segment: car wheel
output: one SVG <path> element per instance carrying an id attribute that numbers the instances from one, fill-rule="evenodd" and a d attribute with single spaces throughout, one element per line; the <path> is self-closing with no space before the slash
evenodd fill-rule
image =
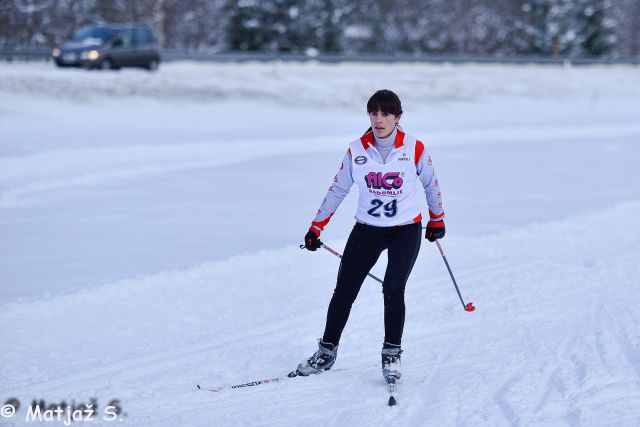
<path id="1" fill-rule="evenodd" d="M 111 59 L 107 58 L 106 58 L 102 60 L 99 65 L 99 68 L 103 70 L 109 70 L 114 69 L 114 65 Z"/>
<path id="2" fill-rule="evenodd" d="M 146 68 L 151 71 L 155 71 L 158 69 L 159 65 L 159 61 L 155 59 L 153 59 L 147 64 Z"/>

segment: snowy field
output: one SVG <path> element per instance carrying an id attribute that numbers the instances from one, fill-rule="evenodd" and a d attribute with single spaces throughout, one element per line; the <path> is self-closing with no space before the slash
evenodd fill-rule
<path id="1" fill-rule="evenodd" d="M 1 63 L 0 76 L 0 406 L 12 397 L 22 403 L 12 418 L 0 418 L 0 426 L 63 425 L 62 421 L 26 421 L 28 407 L 34 399 L 47 404 L 97 402 L 98 414 L 90 425 L 114 425 L 101 419 L 106 405 L 117 399 L 123 412 L 115 421 L 132 426 L 272 425 L 277 426 L 640 426 L 640 280 L 640 69 L 631 66 L 593 67 L 393 64 L 164 64 L 156 74 L 132 69 L 109 73 L 57 69 L 47 64 Z M 315 350 L 335 282 L 338 260 L 326 251 L 311 253 L 298 248 L 349 143 L 367 129 L 366 99 L 380 87 L 395 90 L 404 102 L 403 129 L 424 141 L 433 158 L 443 192 L 448 234 L 442 243 L 465 298 L 475 303 L 477 311 L 464 313 L 435 245 L 425 242 L 408 284 L 402 381 L 398 407 L 388 408 L 379 363 L 383 332 L 380 284 L 366 280 L 341 341 L 335 372 L 216 393 L 196 390 L 195 383 L 214 387 L 282 377 Z M 353 223 L 357 189 L 353 189 L 323 234 L 324 242 L 341 251 Z M 382 259 L 372 272 L 382 277 L 385 265 Z"/>

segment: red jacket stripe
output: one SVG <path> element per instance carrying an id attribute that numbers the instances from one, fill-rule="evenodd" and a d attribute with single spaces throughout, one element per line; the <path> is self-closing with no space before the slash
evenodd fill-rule
<path id="1" fill-rule="evenodd" d="M 443 217 L 444 215 L 444 211 L 441 213 L 437 215 L 432 212 L 429 209 L 430 218 L 436 220 L 437 220 Z"/>
<path id="2" fill-rule="evenodd" d="M 416 167 L 419 162 L 424 151 L 424 146 L 422 142 L 418 140 L 416 142 L 415 149 L 415 153 L 414 158 Z"/>
<path id="3" fill-rule="evenodd" d="M 397 129 L 396 137 L 395 142 L 395 148 L 399 148 L 403 146 L 404 145 L 404 141 L 405 133 L 403 132 L 399 129 Z"/>
<path id="4" fill-rule="evenodd" d="M 374 138 L 372 130 L 361 137 L 360 140 L 365 150 L 367 149 L 369 145 L 374 145 Z"/>
<path id="5" fill-rule="evenodd" d="M 312 222 L 311 225 L 314 226 L 321 228 L 319 229 L 324 229 L 324 228 L 329 222 L 334 213 L 332 213 L 325 219 L 321 221 L 316 222 Z"/>

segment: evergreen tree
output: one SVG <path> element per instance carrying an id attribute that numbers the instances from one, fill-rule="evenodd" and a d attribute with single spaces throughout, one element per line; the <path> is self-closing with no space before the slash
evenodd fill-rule
<path id="1" fill-rule="evenodd" d="M 565 53 L 571 53 L 576 43 L 577 33 L 576 29 L 572 27 L 575 7 L 573 0 L 526 0 L 523 5 L 523 10 L 527 16 L 528 25 L 526 29 L 526 33 L 529 41 L 528 51 L 532 53 L 548 54 Z"/>
<path id="2" fill-rule="evenodd" d="M 612 2 L 609 0 L 581 0 L 577 6 L 577 23 L 576 27 L 579 32 L 581 49 L 584 54 L 594 56 L 599 56 L 611 52 L 617 39 L 614 31 L 616 24 L 612 12 Z"/>
<path id="3" fill-rule="evenodd" d="M 309 48 L 313 48 L 326 52 L 337 52 L 341 50 L 341 44 L 343 21 L 347 9 L 346 0 L 308 0 L 303 2 L 295 0 L 280 0 L 260 1 L 248 0 L 236 1 L 232 0 L 226 5 L 230 15 L 227 30 L 229 44 L 232 49 L 247 50 L 261 50 L 291 52 L 303 52 Z"/>
<path id="4" fill-rule="evenodd" d="M 343 20 L 348 10 L 344 0 L 307 0 L 301 9 L 303 26 L 304 39 L 303 44 L 308 48 L 316 48 L 320 51 L 325 52 L 338 52 L 342 50 L 341 40 L 343 32 Z"/>

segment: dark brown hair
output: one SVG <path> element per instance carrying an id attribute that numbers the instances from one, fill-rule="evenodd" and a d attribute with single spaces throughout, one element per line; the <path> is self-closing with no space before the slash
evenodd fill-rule
<path id="1" fill-rule="evenodd" d="M 395 93 L 389 90 L 379 90 L 373 94 L 367 103 L 367 113 L 374 113 L 380 111 L 384 113 L 392 114 L 397 117 L 403 114 L 400 98 Z"/>

